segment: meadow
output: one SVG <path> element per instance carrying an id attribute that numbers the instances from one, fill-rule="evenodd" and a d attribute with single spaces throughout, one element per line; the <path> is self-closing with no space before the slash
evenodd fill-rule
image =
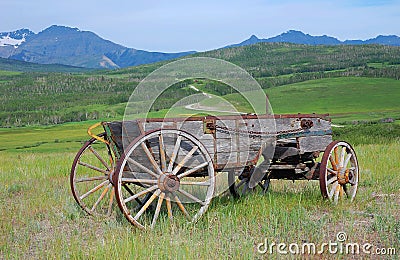
<path id="1" fill-rule="evenodd" d="M 140 80 L 163 63 L 102 72 L 96 71 L 69 73 L 21 72 L 0 71 L 0 136 L 0 235 L 0 259 L 100 259 L 249 259 L 282 258 L 276 247 L 272 255 L 257 252 L 260 243 L 291 244 L 337 242 L 337 233 L 346 232 L 348 243 L 373 244 L 372 250 L 387 249 L 387 255 L 381 256 L 363 253 L 359 255 L 331 254 L 326 250 L 323 254 L 285 255 L 290 258 L 340 259 L 377 258 L 398 259 L 400 244 L 400 116 L 399 48 L 383 46 L 308 46 L 283 44 L 260 44 L 236 48 L 221 49 L 196 55 L 222 58 L 243 67 L 256 78 L 268 96 L 274 113 L 329 113 L 332 119 L 334 139 L 347 141 L 354 146 L 360 164 L 360 179 L 358 192 L 354 202 L 342 201 L 337 205 L 322 199 L 318 181 L 298 181 L 272 180 L 267 194 L 255 192 L 236 200 L 227 193 L 214 198 L 208 210 L 196 224 L 188 223 L 184 216 L 178 215 L 171 224 L 163 212 L 154 230 L 139 231 L 127 222 L 115 204 L 112 217 L 99 219 L 87 216 L 78 206 L 72 196 L 69 184 L 69 175 L 74 156 L 87 138 L 86 130 L 90 125 L 103 120 L 121 120 L 129 96 Z M 179 83 L 152 107 L 151 117 L 171 116 L 167 107 L 189 94 L 196 94 L 190 84 L 205 92 L 217 95 L 231 103 L 240 111 L 251 112 L 248 105 L 239 94 L 220 83 L 198 79 Z M 178 106 L 173 115 L 182 116 L 207 113 Z M 206 99 L 201 104 L 218 108 L 218 100 Z M 68 68 L 55 68 L 51 71 L 63 71 Z M 394 123 L 381 123 L 388 118 Z"/>
<path id="2" fill-rule="evenodd" d="M 267 194 L 253 193 L 236 200 L 227 194 L 214 198 L 209 209 L 197 223 L 191 225 L 181 214 L 171 223 L 166 219 L 152 230 L 142 231 L 131 226 L 119 212 L 117 206 L 111 219 L 96 219 L 85 215 L 75 202 L 70 191 L 68 177 L 72 161 L 86 135 L 85 130 L 92 122 L 86 122 L 47 127 L 12 129 L 1 129 L 0 137 L 2 145 L 0 171 L 3 184 L 0 189 L 0 215 L 1 223 L 0 258 L 8 259 L 25 258 L 79 259 L 94 258 L 114 258 L 148 259 L 156 258 L 177 259 L 188 258 L 205 259 L 232 258 L 237 259 L 264 258 L 269 256 L 269 252 L 262 254 L 257 252 L 257 245 L 266 241 L 278 243 L 310 243 L 335 242 L 337 232 L 347 233 L 347 242 L 363 244 L 370 243 L 376 248 L 395 248 L 399 255 L 400 235 L 400 182 L 398 157 L 400 159 L 400 124 L 374 124 L 350 126 L 343 128 L 334 128 L 335 139 L 346 140 L 355 145 L 361 170 L 358 194 L 354 202 L 344 201 L 335 206 L 321 198 L 318 181 L 297 181 L 273 180 Z M 348 258 L 346 254 L 332 255 L 325 251 L 322 257 L 327 259 Z M 397 259 L 393 252 L 387 258 Z M 280 258 L 275 248 L 273 257 Z M 307 255 L 318 259 L 321 255 Z"/>
<path id="3" fill-rule="evenodd" d="M 97 120 L 50 126 L 36 126 L 0 129 L 0 168 L 2 183 L 0 190 L 0 215 L 1 223 L 0 258 L 8 259 L 25 258 L 70 258 L 74 259 L 99 258 L 126 258 L 209 259 L 226 258 L 243 259 L 268 257 L 269 253 L 259 254 L 256 247 L 260 243 L 305 243 L 335 242 L 337 232 L 345 232 L 350 243 L 371 243 L 376 248 L 395 248 L 399 255 L 400 227 L 400 163 L 400 126 L 397 122 L 384 124 L 364 123 L 334 129 L 335 139 L 346 140 L 354 145 L 358 156 L 361 172 L 358 194 L 353 203 L 345 201 L 336 206 L 322 199 L 317 181 L 273 181 L 267 194 L 258 193 L 250 194 L 237 200 L 226 194 L 214 198 L 210 207 L 203 217 L 195 224 L 191 224 L 180 214 L 172 224 L 167 220 L 162 221 L 151 231 L 138 230 L 129 224 L 115 205 L 113 217 L 106 219 L 96 219 L 88 216 L 78 207 L 71 194 L 69 184 L 69 173 L 73 158 L 87 136 L 86 129 Z M 300 102 L 286 102 L 287 99 L 304 98 L 297 95 L 318 95 L 317 89 L 329 83 L 322 80 L 302 85 L 297 84 L 281 87 L 282 93 L 286 93 L 286 98 L 270 88 L 271 102 L 276 104 L 277 111 L 285 112 L 303 106 L 317 112 L 324 112 L 324 103 Z M 375 107 L 373 102 L 366 102 L 354 107 L 360 112 L 350 116 L 362 121 L 362 115 L 370 116 Z M 396 105 L 394 101 L 386 101 L 377 95 L 381 112 Z M 340 112 L 347 99 L 336 102 L 327 100 L 334 112 Z M 323 258 L 346 258 L 350 255 L 332 255 L 325 251 Z M 355 80 L 351 83 L 347 81 L 346 86 L 356 84 L 365 85 L 366 81 Z M 371 88 L 390 80 L 377 79 Z M 338 78 L 334 92 L 343 91 Z M 163 116 L 166 111 L 153 112 L 152 116 Z M 397 85 L 394 81 L 391 89 L 395 94 Z M 282 257 L 274 250 L 273 257 Z M 397 259 L 393 253 L 386 258 Z M 344 122 L 334 117 L 334 122 Z M 308 255 L 308 257 L 322 257 L 319 255 Z M 354 99 L 361 93 L 354 93 Z M 344 121 L 351 122 L 347 116 Z"/>

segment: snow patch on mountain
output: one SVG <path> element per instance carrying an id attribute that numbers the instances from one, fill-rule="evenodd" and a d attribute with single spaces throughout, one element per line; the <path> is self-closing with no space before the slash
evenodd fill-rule
<path id="1" fill-rule="evenodd" d="M 12 46 L 16 48 L 24 42 L 30 37 L 34 35 L 35 33 L 27 29 L 21 29 L 16 31 L 10 32 L 6 32 L 0 33 L 0 47 Z"/>
<path id="2" fill-rule="evenodd" d="M 4 36 L 0 38 L 0 45 L 1 47 L 10 46 L 14 46 L 14 48 L 16 48 L 27 39 L 24 38 L 19 40 L 18 39 L 14 39 L 9 36 Z"/>

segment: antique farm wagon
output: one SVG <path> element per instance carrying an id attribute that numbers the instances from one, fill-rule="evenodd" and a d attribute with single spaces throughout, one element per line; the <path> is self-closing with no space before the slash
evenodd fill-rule
<path id="1" fill-rule="evenodd" d="M 196 221 L 207 209 L 215 193 L 217 175 L 222 172 L 229 174 L 226 188 L 235 198 L 260 187 L 266 192 L 271 179 L 303 180 L 319 180 L 322 196 L 336 203 L 342 198 L 352 200 L 356 194 L 359 176 L 357 157 L 351 145 L 343 141 L 332 141 L 332 131 L 330 121 L 326 115 L 306 114 L 284 115 L 244 115 L 191 117 L 187 118 L 141 119 L 119 122 L 101 122 L 89 128 L 88 133 L 92 138 L 84 144 L 76 156 L 71 169 L 70 182 L 73 195 L 78 204 L 89 214 L 98 216 L 111 215 L 115 199 L 122 213 L 131 223 L 140 228 L 154 227 L 157 222 L 182 214 L 190 221 Z M 104 127 L 104 132 L 98 135 L 92 134 L 93 129 L 100 126 Z"/>

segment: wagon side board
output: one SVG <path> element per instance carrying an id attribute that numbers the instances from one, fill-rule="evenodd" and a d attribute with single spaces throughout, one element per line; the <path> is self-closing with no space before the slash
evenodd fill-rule
<path id="1" fill-rule="evenodd" d="M 299 154 L 307 153 L 317 151 L 324 151 L 326 147 L 332 140 L 331 122 L 324 117 L 320 117 L 316 115 L 300 115 L 283 115 L 273 116 L 269 115 L 253 116 L 195 117 L 190 118 L 160 119 L 140 119 L 122 122 L 108 122 L 104 124 L 107 134 L 111 135 L 109 138 L 116 146 L 120 154 L 122 153 L 124 148 L 137 137 L 146 132 L 158 129 L 180 129 L 191 134 L 199 140 L 205 147 L 213 160 L 214 167 L 218 170 L 224 167 L 233 168 L 252 165 L 256 164 L 267 142 L 273 142 L 281 140 L 290 139 L 295 140 Z M 175 141 L 173 138 L 165 141 L 167 154 L 172 152 Z M 150 149 L 158 146 L 158 140 L 151 140 L 147 142 Z M 157 149 L 154 149 L 154 153 L 157 153 Z"/>

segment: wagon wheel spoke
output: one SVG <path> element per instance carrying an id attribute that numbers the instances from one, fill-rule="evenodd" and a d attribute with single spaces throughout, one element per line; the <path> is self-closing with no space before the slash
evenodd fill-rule
<path id="1" fill-rule="evenodd" d="M 108 179 L 108 176 L 102 175 L 103 176 L 87 177 L 83 177 L 76 180 L 75 181 L 76 183 L 83 182 L 89 182 L 93 181 L 102 180 Z"/>
<path id="2" fill-rule="evenodd" d="M 175 144 L 173 152 L 172 152 L 170 160 L 167 171 L 170 172 L 172 172 L 172 170 L 175 160 L 177 156 L 180 145 L 182 139 L 183 138 L 179 135 Z"/>
<path id="3" fill-rule="evenodd" d="M 144 142 L 142 143 L 141 144 L 142 148 L 146 154 L 151 164 L 155 170 L 158 174 L 162 174 L 163 173 L 159 167 L 159 166 L 155 160 L 152 154 L 148 148 L 145 142 Z"/>
<path id="4" fill-rule="evenodd" d="M 204 145 L 189 133 L 173 129 L 165 129 L 151 131 L 135 139 L 126 149 L 123 155 L 118 162 L 115 178 L 116 199 L 125 216 L 131 223 L 140 228 L 154 228 L 165 215 L 170 219 L 183 215 L 190 221 L 195 221 L 206 211 L 214 192 L 215 178 L 212 160 Z M 138 191 L 130 194 L 122 189 L 123 185 L 129 183 L 131 187 L 136 187 Z M 151 143 L 152 152 L 156 152 L 154 156 L 150 157 L 143 147 L 145 143 Z M 180 209 L 173 213 L 172 203 Z M 140 199 L 144 203 L 137 205 L 136 199 Z M 158 169 L 152 166 L 156 161 Z M 162 206 L 165 199 L 165 207 Z M 161 172 L 159 175 L 158 168 Z"/>
<path id="5" fill-rule="evenodd" d="M 335 147 L 334 150 L 334 157 L 335 161 L 334 159 L 334 163 L 337 167 L 339 164 L 339 155 L 338 153 L 339 147 Z"/>
<path id="6" fill-rule="evenodd" d="M 112 186 L 111 188 L 109 202 L 107 213 L 108 216 L 110 216 L 112 211 L 112 208 L 114 200 L 114 187 Z"/>
<path id="7" fill-rule="evenodd" d="M 197 146 L 194 146 L 190 151 L 178 164 L 175 168 L 172 173 L 174 175 L 178 174 L 177 173 L 184 165 L 192 156 L 193 154 L 198 148 Z"/>
<path id="8" fill-rule="evenodd" d="M 104 170 L 90 164 L 80 161 L 79 160 L 78 164 L 86 167 L 93 170 L 103 173 L 107 175 L 108 174 L 107 170 Z"/>
<path id="9" fill-rule="evenodd" d="M 348 154 L 347 155 L 344 161 L 344 164 L 343 164 L 345 168 L 347 166 L 352 156 L 352 154 L 350 153 Z"/>
<path id="10" fill-rule="evenodd" d="M 184 177 L 188 176 L 193 173 L 207 166 L 208 164 L 209 166 L 209 162 L 205 162 L 193 168 L 178 175 L 176 176 L 180 179 L 184 178 Z"/>
<path id="11" fill-rule="evenodd" d="M 331 175 L 337 175 L 337 171 L 333 169 L 329 168 L 327 168 L 327 170 L 330 174 L 331 172 Z"/>
<path id="12" fill-rule="evenodd" d="M 177 195 L 174 195 L 174 199 L 177 204 L 179 208 L 185 216 L 190 222 L 191 218 L 189 214 L 183 204 L 180 200 Z"/>
<path id="13" fill-rule="evenodd" d="M 166 196 L 166 203 L 168 216 L 171 221 L 173 217 L 172 212 L 172 208 L 171 201 L 169 196 Z"/>
<path id="14" fill-rule="evenodd" d="M 109 172 L 110 171 L 110 167 L 109 166 L 105 161 L 95 149 L 91 146 L 89 146 L 89 149 L 98 159 L 106 168 Z"/>
<path id="15" fill-rule="evenodd" d="M 93 213 L 95 210 L 95 209 L 100 202 L 104 197 L 108 191 L 112 186 L 111 182 L 110 184 L 107 185 L 107 186 L 100 195 L 98 199 L 93 206 L 91 210 Z"/>
<path id="16" fill-rule="evenodd" d="M 162 192 L 159 197 L 156 208 L 153 218 L 151 225 L 151 228 L 154 228 L 155 224 L 160 212 L 162 203 L 164 199 L 165 195 L 166 194 Z"/>
<path id="17" fill-rule="evenodd" d="M 346 152 L 346 147 L 342 147 L 342 149 L 340 157 L 340 162 L 339 164 L 342 169 L 344 166 L 344 160 Z"/>
<path id="18" fill-rule="evenodd" d="M 334 192 L 334 203 L 336 204 L 338 203 L 339 195 L 341 187 L 341 185 L 337 184 L 339 185 L 336 185 Z"/>
<path id="19" fill-rule="evenodd" d="M 166 172 L 167 168 L 166 161 L 166 156 L 164 142 L 163 137 L 160 133 L 159 138 L 159 148 L 160 154 L 161 168 L 162 172 Z"/>
<path id="20" fill-rule="evenodd" d="M 152 179 L 143 179 L 127 178 L 122 178 L 122 182 L 131 183 L 136 183 L 151 184 L 155 184 L 159 181 L 158 180 Z"/>
<path id="21" fill-rule="evenodd" d="M 108 184 L 110 182 L 107 180 L 105 181 L 103 181 L 103 182 L 92 189 L 90 190 L 86 193 L 81 196 L 80 197 L 81 200 L 85 199 L 87 197 L 91 194 L 102 188 L 104 186 Z"/>
<path id="22" fill-rule="evenodd" d="M 204 206 L 205 204 L 205 202 L 204 202 L 195 196 L 180 188 L 178 191 L 179 192 L 188 198 Z"/>
<path id="23" fill-rule="evenodd" d="M 130 201 L 135 199 L 135 200 L 140 197 L 144 195 L 157 189 L 158 187 L 158 185 L 154 185 L 150 187 L 135 194 L 132 193 L 132 196 L 129 197 L 124 200 L 124 204 L 125 203 L 131 202 Z"/>
<path id="24" fill-rule="evenodd" d="M 327 146 L 321 160 L 319 175 L 320 187 L 323 197 L 330 199 L 336 204 L 341 199 L 347 198 L 353 200 L 356 194 L 358 183 L 359 173 L 357 157 L 352 147 L 347 143 L 343 141 L 335 141 Z"/>
<path id="25" fill-rule="evenodd" d="M 159 176 L 159 175 L 148 169 L 148 168 L 134 160 L 134 159 L 128 157 L 127 160 L 129 162 L 138 167 L 142 170 L 156 178 L 160 177 Z"/>
<path id="26" fill-rule="evenodd" d="M 137 214 L 135 215 L 133 219 L 136 220 L 138 220 L 142 215 L 148 208 L 153 201 L 161 192 L 160 190 L 157 190 L 141 208 Z"/>
<path id="27" fill-rule="evenodd" d="M 139 206 L 143 206 L 145 202 L 146 202 L 149 197 L 145 197 L 144 199 L 140 199 L 140 195 L 141 196 L 147 193 L 148 192 L 143 193 L 139 192 L 136 196 L 135 193 L 126 185 L 128 184 L 124 183 L 123 186 L 125 190 L 129 193 L 131 197 L 129 197 L 130 199 L 126 202 L 128 202 L 134 199 L 138 204 Z M 154 187 L 157 188 L 157 187 L 158 186 Z"/>
<path id="28" fill-rule="evenodd" d="M 326 184 L 329 185 L 338 180 L 337 179 L 337 178 L 338 177 L 334 176 L 329 179 L 328 180 Z"/>
<path id="29" fill-rule="evenodd" d="M 336 191 L 339 184 L 338 183 L 334 183 L 332 186 L 328 196 L 330 198 L 332 198 Z"/>
<path id="30" fill-rule="evenodd" d="M 348 194 L 347 186 L 345 185 L 342 186 L 344 193 L 345 193 L 347 198 L 349 198 L 349 192 Z"/>
<path id="31" fill-rule="evenodd" d="M 92 138 L 84 144 L 75 157 L 71 170 L 70 177 L 70 184 L 72 193 L 76 201 L 81 208 L 90 215 L 100 217 L 112 215 L 112 207 L 114 199 L 114 191 L 112 183 L 110 181 L 110 176 L 113 172 L 115 163 L 109 145 L 101 142 L 94 138 Z M 101 137 L 105 137 L 105 133 L 98 135 Z"/>

